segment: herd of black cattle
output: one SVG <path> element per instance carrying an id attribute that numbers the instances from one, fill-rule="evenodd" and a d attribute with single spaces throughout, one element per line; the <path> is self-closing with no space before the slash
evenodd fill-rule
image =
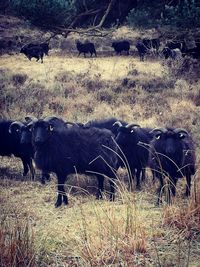
<path id="1" fill-rule="evenodd" d="M 142 39 L 137 42 L 135 46 L 138 52 L 141 61 L 144 61 L 145 55 L 151 51 L 155 51 L 155 54 L 163 57 L 166 59 L 170 58 L 172 59 L 176 59 L 181 57 L 188 56 L 198 59 L 200 58 L 200 40 L 195 40 L 195 46 L 192 48 L 188 48 L 185 42 L 171 41 L 166 43 L 166 46 L 160 51 L 161 44 L 159 39 Z M 30 43 L 25 45 L 21 49 L 20 53 L 23 53 L 29 59 L 36 58 L 38 62 L 40 58 L 42 64 L 44 55 L 48 55 L 49 48 L 49 43 Z M 80 41 L 77 41 L 76 46 L 79 54 L 83 53 L 85 58 L 87 53 L 90 53 L 91 57 L 94 55 L 97 56 L 97 55 L 94 43 L 90 42 L 81 43 Z M 121 55 L 122 51 L 129 55 L 130 47 L 130 42 L 125 40 L 121 41 L 117 41 L 112 43 L 112 47 L 115 51 L 117 55 Z"/>
<path id="2" fill-rule="evenodd" d="M 148 166 L 152 172 L 153 179 L 158 179 L 160 183 L 157 204 L 161 202 L 166 180 L 168 184 L 166 191 L 169 196 L 168 202 L 171 202 L 170 194 L 175 196 L 176 192 L 176 183 L 179 178 L 186 177 L 187 184 L 185 195 L 190 196 L 191 178 L 195 173 L 195 150 L 191 136 L 185 129 L 179 128 L 143 128 L 136 124 L 129 124 L 124 121 L 114 118 L 110 118 L 103 120 L 95 120 L 84 123 L 77 123 L 67 122 L 60 118 L 54 117 L 49 117 L 42 119 L 33 118 L 29 116 L 24 121 L 0 120 L 0 156 L 9 156 L 14 155 L 22 160 L 24 169 L 23 176 L 26 176 L 29 170 L 33 179 L 34 179 L 35 172 L 32 161 L 34 161 L 38 169 L 42 171 L 41 178 L 43 184 L 49 179 L 51 171 L 56 174 L 58 182 L 58 194 L 55 206 L 58 207 L 63 203 L 68 205 L 68 199 L 64 188 L 64 184 L 69 174 L 79 173 L 96 176 L 98 183 L 98 189 L 97 198 L 101 199 L 104 188 L 104 178 L 108 176 L 110 185 L 110 200 L 114 200 L 116 180 L 118 176 L 116 174 L 119 167 L 126 167 L 128 171 L 128 175 L 131 188 L 141 189 L 141 185 L 145 180 L 145 170 Z"/>

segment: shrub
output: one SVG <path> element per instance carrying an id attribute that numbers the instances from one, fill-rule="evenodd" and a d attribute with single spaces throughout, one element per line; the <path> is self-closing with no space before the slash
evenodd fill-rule
<path id="1" fill-rule="evenodd" d="M 16 86 L 20 85 L 19 86 L 24 84 L 28 77 L 26 74 L 14 74 L 12 78 L 13 84 Z"/>
<path id="2" fill-rule="evenodd" d="M 192 81 L 193 82 L 197 80 L 198 80 L 199 73 L 200 63 L 199 61 L 190 57 L 187 56 L 181 59 L 177 60 L 175 60 L 169 59 L 163 62 L 163 65 L 165 70 L 169 77 L 173 78 L 171 79 L 183 78 L 186 80 Z"/>
<path id="3" fill-rule="evenodd" d="M 196 0 L 189 1 L 187 0 L 183 1 L 179 1 L 175 4 L 171 3 L 176 1 L 169 1 L 168 6 L 166 1 L 159 1 L 153 0 L 151 1 L 142 1 L 138 3 L 137 7 L 131 10 L 128 15 L 127 20 L 130 25 L 135 27 L 141 27 L 145 28 L 156 27 L 159 25 L 169 25 L 186 28 L 185 27 L 191 28 L 200 26 L 200 22 L 199 18 L 200 14 L 200 7 Z"/>
<path id="4" fill-rule="evenodd" d="M 44 1 L 32 0 L 33 1 L 26 0 L 20 1 L 22 0 L 13 0 L 11 5 L 12 7 L 18 15 L 21 15 L 27 18 L 33 23 L 37 25 L 43 25 L 41 26 L 49 25 L 47 26 L 53 25 L 51 26 L 60 25 L 64 25 L 66 21 L 67 20 L 72 16 L 75 11 L 75 7 L 73 3 L 75 1 L 67 0 L 42 0 Z"/>
<path id="5" fill-rule="evenodd" d="M 0 266 L 4 267 L 9 266 L 19 266 L 23 267 L 28 266 L 32 267 L 36 265 L 35 258 L 34 243 L 33 234 L 30 227 L 29 223 L 24 221 L 18 222 L 18 221 L 17 217 L 16 219 L 15 217 L 16 221 L 14 225 L 6 220 L 1 222 L 0 229 L 0 246 L 1 250 L 0 257 Z"/>

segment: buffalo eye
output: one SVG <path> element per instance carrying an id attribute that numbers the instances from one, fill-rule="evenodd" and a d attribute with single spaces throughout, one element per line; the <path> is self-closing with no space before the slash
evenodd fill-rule
<path id="1" fill-rule="evenodd" d="M 49 127 L 49 131 L 53 131 L 54 129 L 53 125 L 50 124 Z"/>
<path id="2" fill-rule="evenodd" d="M 179 138 L 182 139 L 186 137 L 184 133 L 179 133 Z"/>
<path id="3" fill-rule="evenodd" d="M 154 137 L 158 140 L 159 140 L 161 136 L 161 134 L 158 134 Z"/>

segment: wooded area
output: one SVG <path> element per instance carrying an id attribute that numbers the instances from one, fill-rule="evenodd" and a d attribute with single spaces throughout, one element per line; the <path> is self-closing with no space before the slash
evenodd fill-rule
<path id="1" fill-rule="evenodd" d="M 24 18 L 36 25 L 50 29 L 58 29 L 66 31 L 78 27 L 95 27 L 95 28 L 116 26 L 126 23 L 131 26 L 136 27 L 141 27 L 145 28 L 166 25 L 191 28 L 200 26 L 200 22 L 199 18 L 200 14 L 200 2 L 196 0 L 129 0 L 125 1 L 121 0 L 103 0 L 101 1 L 93 0 L 33 0 L 8 0 L 0 2 L 0 7 L 1 13 L 7 14 L 11 13 Z"/>

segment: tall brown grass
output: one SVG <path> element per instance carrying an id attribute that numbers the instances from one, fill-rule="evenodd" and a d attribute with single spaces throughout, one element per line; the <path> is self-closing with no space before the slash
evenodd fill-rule
<path id="1" fill-rule="evenodd" d="M 32 230 L 29 222 L 23 219 L 19 220 L 15 214 L 13 214 L 14 218 L 6 218 L 1 221 L 0 230 L 0 266 L 5 267 L 18 267 L 16 266 L 25 267 L 29 266 L 34 267 L 36 264 L 36 253 L 34 247 L 34 238 Z"/>

